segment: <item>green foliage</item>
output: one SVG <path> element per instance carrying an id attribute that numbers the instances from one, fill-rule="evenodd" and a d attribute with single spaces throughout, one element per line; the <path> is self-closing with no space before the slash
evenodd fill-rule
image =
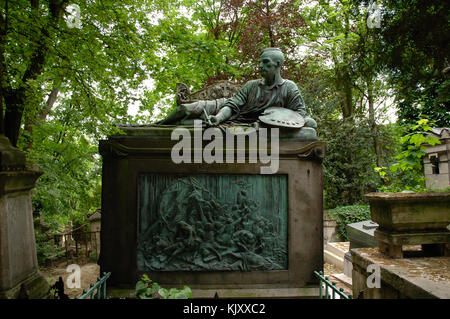
<path id="1" fill-rule="evenodd" d="M 375 62 L 379 44 L 374 31 L 367 27 L 367 7 L 358 5 L 350 1 L 310 1 L 308 5 L 301 9 L 307 26 L 306 36 L 301 43 L 309 48 L 298 73 L 302 74 L 298 79 L 307 106 L 318 123 L 319 137 L 327 143 L 327 154 L 324 160 L 325 208 L 354 204 L 361 202 L 364 193 L 375 190 L 380 183 L 380 178 L 372 169 L 382 163 L 389 163 L 398 146 L 396 138 L 396 127 L 392 125 L 379 124 L 386 121 L 384 103 L 389 96 L 386 78 L 381 64 Z"/>
<path id="2" fill-rule="evenodd" d="M 380 190 L 388 192 L 397 192 L 405 190 L 420 192 L 426 188 L 424 174 L 423 159 L 426 154 L 426 145 L 432 145 L 440 144 L 440 141 L 429 134 L 432 128 L 429 124 L 429 119 L 422 119 L 417 121 L 417 125 L 411 126 L 409 133 L 399 139 L 404 149 L 394 158 L 398 161 L 390 165 L 389 169 L 392 174 L 389 177 L 386 167 L 376 167 L 375 170 L 388 185 L 381 186 Z"/>
<path id="3" fill-rule="evenodd" d="M 327 144 L 327 153 L 324 159 L 323 165 L 324 171 L 324 200 L 325 208 L 333 208 L 337 206 L 343 206 L 350 205 L 361 202 L 364 194 L 368 192 L 375 191 L 381 180 L 373 169 L 376 165 L 376 157 L 373 150 L 373 135 L 368 126 L 366 120 L 356 120 L 352 123 L 346 121 L 329 119 L 323 120 L 319 119 L 319 132 L 321 139 L 325 140 Z M 391 125 L 381 126 L 377 132 L 377 137 L 380 142 L 380 150 L 383 161 L 389 161 L 393 153 L 397 150 L 395 140 L 393 139 L 395 126 Z"/>
<path id="4" fill-rule="evenodd" d="M 27 150 L 27 159 L 35 165 L 43 174 L 38 180 L 35 193 L 33 197 L 34 202 L 40 204 L 40 209 L 47 223 L 52 223 L 62 225 L 67 224 L 69 220 L 83 222 L 86 215 L 91 213 L 100 207 L 101 187 L 101 169 L 96 141 L 84 135 L 82 130 L 78 128 L 76 122 L 66 121 L 55 118 L 35 128 L 33 136 L 33 148 Z"/>
<path id="5" fill-rule="evenodd" d="M 98 139 L 117 131 L 112 125 L 117 122 L 133 122 L 127 111 L 129 106 L 144 99 L 145 80 L 149 80 L 150 58 L 155 52 L 155 36 L 147 14 L 153 10 L 153 1 L 108 1 L 96 2 L 80 0 L 69 2 L 80 6 L 81 28 L 70 28 L 64 19 L 67 1 L 16 1 L 0 6 L 0 65 L 1 86 L 0 93 L 0 122 L 5 122 L 6 128 L 3 132 L 15 143 L 13 134 L 8 130 L 21 129 L 17 147 L 27 152 L 28 165 L 39 169 L 43 174 L 38 181 L 33 202 L 42 204 L 42 212 L 48 224 L 66 224 L 69 220 L 82 219 L 100 206 L 101 181 L 100 176 L 101 161 L 98 152 Z M 14 116 L 15 122 L 7 119 Z"/>
<path id="6" fill-rule="evenodd" d="M 428 188 L 424 190 L 424 192 L 437 193 L 446 193 L 450 192 L 450 186 L 442 188 L 436 188 L 430 189 Z"/>
<path id="7" fill-rule="evenodd" d="M 326 211 L 330 218 L 336 221 L 338 225 L 338 236 L 344 241 L 348 241 L 346 226 L 349 224 L 367 220 L 370 220 L 370 205 L 352 205 L 350 206 L 342 206 Z"/>
<path id="8" fill-rule="evenodd" d="M 192 298 L 192 291 L 188 286 L 184 286 L 181 290 L 174 288 L 168 289 L 160 287 L 158 283 L 151 281 L 148 275 L 144 274 L 138 282 L 136 283 L 135 294 L 138 299 L 152 299 L 157 296 L 163 299 L 188 299 Z"/>
<path id="9" fill-rule="evenodd" d="M 449 96 L 448 61 L 448 3 L 423 0 L 403 1 L 380 1 L 384 6 L 381 29 L 368 29 L 366 22 L 368 1 L 225 1 L 219 0 L 147 1 L 97 1 L 75 0 L 69 3 L 79 5 L 81 10 L 81 29 L 68 27 L 64 18 L 66 1 L 20 1 L 8 1 L 8 6 L 0 6 L 0 57 L 1 81 L 0 98 L 1 114 L 16 114 L 15 120 L 5 124 L 20 129 L 19 147 L 27 152 L 31 163 L 43 172 L 37 186 L 34 201 L 40 202 L 46 221 L 56 226 L 71 220 L 83 220 L 84 216 L 99 207 L 101 188 L 100 170 L 101 164 L 97 151 L 98 140 L 116 131 L 113 124 L 118 122 L 145 123 L 164 116 L 173 108 L 176 83 L 185 82 L 194 91 L 206 83 L 218 79 L 247 80 L 257 77 L 257 58 L 262 47 L 278 46 L 287 54 L 282 76 L 298 83 L 309 111 L 318 120 L 320 138 L 327 142 L 328 151 L 324 163 L 325 207 L 329 208 L 361 202 L 363 193 L 375 190 L 382 180 L 400 178 L 408 185 L 418 177 L 418 167 L 411 169 L 420 158 L 420 137 L 402 139 L 406 148 L 395 172 L 386 169 L 392 162 L 393 153 L 399 154 L 400 142 L 397 125 L 382 125 L 384 109 L 380 106 L 394 89 L 401 122 L 411 122 L 428 113 L 439 126 L 448 126 L 450 116 L 448 104 Z M 127 114 L 129 106 L 140 107 L 135 117 Z"/>
<path id="10" fill-rule="evenodd" d="M 127 109 L 130 104 L 142 97 L 137 92 L 144 88 L 143 81 L 148 79 L 147 52 L 154 53 L 153 36 L 147 14 L 151 7 L 151 1 L 121 1 L 120 5 L 113 1 L 96 2 L 80 0 L 70 3 L 79 5 L 81 16 L 81 28 L 70 28 L 64 20 L 67 1 L 53 1 L 47 2 L 31 1 L 15 1 L 0 7 L 2 19 L 0 26 L 3 35 L 0 39 L 1 86 L 0 99 L 4 99 L 5 115 L 5 133 L 15 145 L 17 140 L 8 130 L 20 130 L 22 118 L 28 130 L 32 125 L 39 125 L 56 104 L 48 103 L 51 92 L 56 92 L 59 108 L 79 117 L 86 129 L 102 134 L 110 132 L 113 123 L 118 120 L 128 120 Z"/>
<path id="11" fill-rule="evenodd" d="M 65 255 L 65 251 L 64 247 L 60 247 L 54 244 L 52 239 L 46 234 L 40 234 L 36 232 L 35 233 L 37 258 L 39 266 L 45 266 L 49 264 L 49 262 L 59 259 Z"/>
<path id="12" fill-rule="evenodd" d="M 369 117 L 374 123 L 375 117 L 373 103 L 385 97 L 387 89 L 384 79 L 380 77 L 381 69 L 380 64 L 374 62 L 377 49 L 377 45 L 372 31 L 366 25 L 367 13 L 366 7 L 355 5 L 352 1 L 312 1 L 302 9 L 307 26 L 306 36 L 301 43 L 308 47 L 310 53 L 308 57 L 313 63 L 314 68 L 320 73 L 326 71 L 321 75 L 327 78 L 327 85 L 333 87 L 335 95 L 332 99 L 338 99 L 337 108 L 344 118 L 351 119 L 354 115 L 359 116 L 367 111 L 362 108 L 368 108 Z"/>
<path id="13" fill-rule="evenodd" d="M 431 120 L 435 121 L 438 127 L 448 127 L 450 123 L 450 87 L 448 54 L 450 41 L 450 2 L 444 1 L 412 0 L 408 1 L 396 0 L 383 0 L 378 2 L 383 6 L 381 27 L 376 34 L 379 47 L 377 58 L 377 62 L 385 67 L 389 75 L 389 81 L 395 92 L 399 118 L 404 123 L 413 123 L 426 116 Z"/>

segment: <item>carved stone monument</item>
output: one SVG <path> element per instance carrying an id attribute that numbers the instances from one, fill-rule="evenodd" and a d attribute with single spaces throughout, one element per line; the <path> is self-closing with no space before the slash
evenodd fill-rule
<path id="1" fill-rule="evenodd" d="M 191 94 L 185 85 L 179 85 L 177 89 L 178 108 L 166 119 L 157 124 L 128 126 L 119 126 L 125 134 L 112 136 L 100 142 L 100 152 L 103 158 L 101 255 L 100 260 L 101 271 L 112 272 L 110 287 L 132 288 L 144 272 L 162 286 L 181 287 L 188 284 L 193 290 L 194 297 L 213 297 L 216 291 L 220 297 L 309 297 L 318 295 L 318 282 L 312 272 L 323 267 L 322 160 L 325 154 L 325 144 L 317 140 L 315 121 L 307 116 L 302 100 L 295 83 L 280 78 L 281 54 L 271 49 L 261 55 L 261 67 L 264 80 L 257 80 L 241 88 L 226 82 Z"/>
<path id="2" fill-rule="evenodd" d="M 4 135 L 0 135 L 0 299 L 17 299 L 20 291 L 30 298 L 40 298 L 45 297 L 49 290 L 49 286 L 45 279 L 39 274 L 38 269 L 32 213 L 31 196 L 30 192 L 41 173 L 25 169 L 25 154 L 12 146 L 9 141 Z"/>

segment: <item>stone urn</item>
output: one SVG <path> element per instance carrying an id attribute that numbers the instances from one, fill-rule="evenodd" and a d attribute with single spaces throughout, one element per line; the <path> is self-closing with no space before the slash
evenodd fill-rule
<path id="1" fill-rule="evenodd" d="M 450 192 L 437 192 L 435 193 L 371 193 L 364 195 L 370 205 L 371 219 L 379 225 L 374 235 L 378 239 L 380 251 L 394 258 L 403 258 L 402 245 L 422 245 L 422 251 L 432 252 L 436 255 L 447 255 L 450 241 L 450 231 L 446 228 L 450 223 Z"/>

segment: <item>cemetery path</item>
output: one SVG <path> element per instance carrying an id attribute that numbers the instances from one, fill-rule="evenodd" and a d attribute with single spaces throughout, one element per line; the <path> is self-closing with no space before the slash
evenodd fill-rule
<path id="1" fill-rule="evenodd" d="M 330 275 L 334 274 L 342 272 L 332 264 L 326 263 L 324 265 L 324 275 L 327 276 L 332 276 Z"/>
<path id="2" fill-rule="evenodd" d="M 332 276 L 333 275 L 342 273 L 342 270 L 339 269 L 335 266 L 333 264 L 325 263 L 324 266 L 324 275 L 330 277 L 332 282 L 333 281 L 337 283 L 336 284 L 337 288 L 342 288 L 347 295 L 352 294 L 352 290 L 348 287 Z"/>
<path id="3" fill-rule="evenodd" d="M 82 265 L 80 265 L 81 269 L 81 288 L 71 288 L 73 289 L 67 287 L 67 278 L 71 273 L 66 272 L 67 264 L 65 261 L 50 267 L 41 268 L 40 270 L 50 284 L 53 285 L 58 279 L 60 275 L 63 279 L 64 283 L 64 292 L 72 299 L 81 296 L 83 289 L 88 289 L 90 284 L 96 282 L 99 276 L 100 268 L 98 264 L 94 263 L 89 263 Z"/>

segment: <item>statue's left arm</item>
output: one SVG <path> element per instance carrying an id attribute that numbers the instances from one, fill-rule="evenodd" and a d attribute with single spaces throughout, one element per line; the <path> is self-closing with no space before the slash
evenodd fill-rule
<path id="1" fill-rule="evenodd" d="M 292 110 L 297 112 L 304 117 L 307 115 L 305 104 L 303 99 L 297 86 L 294 82 L 290 81 L 286 81 L 288 82 L 284 84 L 287 85 L 287 101 L 286 108 L 288 108 Z"/>
<path id="2" fill-rule="evenodd" d="M 304 101 L 297 86 L 294 82 L 290 81 L 286 84 L 288 85 L 287 90 L 288 90 L 287 95 L 287 102 L 286 107 L 297 112 L 304 117 L 305 121 L 305 127 L 308 127 L 316 129 L 318 125 L 314 119 L 307 115 L 307 113 Z"/>

